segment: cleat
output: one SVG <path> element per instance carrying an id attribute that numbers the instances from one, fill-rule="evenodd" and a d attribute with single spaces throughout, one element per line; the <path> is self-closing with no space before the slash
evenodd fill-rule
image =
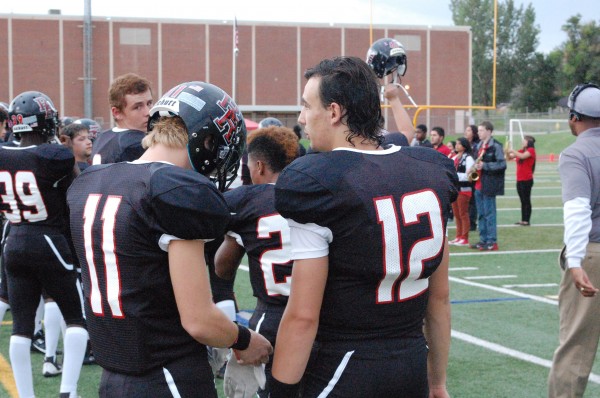
<path id="1" fill-rule="evenodd" d="M 457 242 L 453 244 L 456 246 L 466 247 L 469 246 L 469 243 L 467 239 L 461 239 Z"/>
<path id="2" fill-rule="evenodd" d="M 33 337 L 31 345 L 31 351 L 35 352 L 46 353 L 45 338 L 43 330 L 39 330 Z"/>
<path id="3" fill-rule="evenodd" d="M 62 372 L 61 366 L 57 363 L 56 358 L 57 357 L 46 357 L 43 364 L 43 376 L 46 377 L 54 377 L 60 375 Z"/>
<path id="4" fill-rule="evenodd" d="M 483 250 L 482 248 L 487 245 L 483 242 L 479 242 L 475 244 L 468 246 L 472 249 Z"/>

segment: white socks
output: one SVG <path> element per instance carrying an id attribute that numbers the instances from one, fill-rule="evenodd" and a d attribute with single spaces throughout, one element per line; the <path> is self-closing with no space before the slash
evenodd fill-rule
<path id="1" fill-rule="evenodd" d="M 59 338 L 61 331 L 62 315 L 56 302 L 46 302 L 44 308 L 45 313 L 44 318 L 45 337 L 46 357 L 55 357 Z"/>
<path id="2" fill-rule="evenodd" d="M 30 351 L 31 347 L 31 339 L 25 337 L 13 335 L 10 339 L 10 346 L 9 350 L 12 369 L 15 381 L 20 398 L 33 398 L 34 396 L 31 362 L 31 355 Z"/>
<path id="3" fill-rule="evenodd" d="M 10 307 L 9 304 L 2 301 L 0 301 L 0 324 L 3 320 L 6 312 Z"/>
<path id="4" fill-rule="evenodd" d="M 76 396 L 77 389 L 77 385 L 80 374 L 89 336 L 87 330 L 77 326 L 67 327 L 64 340 L 64 358 L 62 368 L 62 376 L 60 390 L 61 394 L 69 392 L 72 396 Z"/>
<path id="5" fill-rule="evenodd" d="M 36 311 L 35 322 L 34 331 L 34 335 L 39 331 L 42 329 L 42 320 L 44 316 L 44 307 L 45 307 L 43 298 L 41 296 L 40 298 L 40 302 L 38 306 Z"/>

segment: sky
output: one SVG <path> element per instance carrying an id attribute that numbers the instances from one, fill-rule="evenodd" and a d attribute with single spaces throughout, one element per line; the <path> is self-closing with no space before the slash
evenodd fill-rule
<path id="1" fill-rule="evenodd" d="M 150 0 L 91 0 L 93 17 L 174 18 L 231 21 L 235 17 L 240 21 L 268 21 L 325 23 L 334 24 L 355 23 L 369 25 L 385 24 L 447 26 L 453 26 L 452 16 L 449 7 L 449 0 L 315 0 L 286 1 L 278 0 L 229 0 L 225 2 L 201 0 L 170 0 L 160 3 Z M 536 14 L 536 22 L 540 28 L 538 51 L 548 53 L 557 47 L 566 40 L 566 34 L 560 29 L 570 17 L 580 13 L 584 23 L 594 20 L 600 25 L 600 0 L 514 0 L 517 6 L 533 4 Z M 60 9 L 63 15 L 82 15 L 84 10 L 84 0 L 23 0 L 6 2 L 0 12 L 19 14 L 47 14 L 49 9 Z"/>

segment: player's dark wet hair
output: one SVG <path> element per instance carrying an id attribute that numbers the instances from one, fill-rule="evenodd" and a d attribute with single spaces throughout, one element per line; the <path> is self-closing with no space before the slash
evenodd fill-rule
<path id="1" fill-rule="evenodd" d="M 343 113 L 342 120 L 349 129 L 349 133 L 346 139 L 350 143 L 354 137 L 362 137 L 364 141 L 368 141 L 380 146 L 384 139 L 382 134 L 383 120 L 380 103 L 378 80 L 372 69 L 361 59 L 356 57 L 336 57 L 331 59 L 326 59 L 304 73 L 305 78 L 321 77 L 319 92 L 322 105 L 326 107 L 335 102 L 341 107 Z"/>
<path id="2" fill-rule="evenodd" d="M 271 170 L 276 173 L 280 172 L 298 156 L 298 140 L 295 133 L 290 129 L 285 127 L 269 126 L 269 127 L 256 130 L 249 134 L 247 139 L 248 149 L 248 154 L 261 160 L 266 163 Z"/>

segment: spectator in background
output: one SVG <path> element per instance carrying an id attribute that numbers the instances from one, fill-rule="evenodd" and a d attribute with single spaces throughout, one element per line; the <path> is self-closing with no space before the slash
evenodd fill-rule
<path id="1" fill-rule="evenodd" d="M 8 109 L 8 108 L 1 104 L 0 105 L 0 142 L 5 142 L 7 137 L 6 138 L 7 132 Z"/>
<path id="2" fill-rule="evenodd" d="M 452 140 L 448 142 L 447 142 L 446 146 L 450 149 L 450 153 L 448 156 L 449 158 L 454 159 L 456 156 L 457 155 L 456 146 L 457 141 Z"/>
<path id="3" fill-rule="evenodd" d="M 494 126 L 488 121 L 484 121 L 478 127 L 479 136 L 481 140 L 475 149 L 477 156 L 475 167 L 478 172 L 479 176 L 475 184 L 475 195 L 478 213 L 480 241 L 477 244 L 471 245 L 471 248 L 481 250 L 494 251 L 498 250 L 497 237 L 497 223 L 496 196 L 500 195 L 504 195 L 504 179 L 506 167 L 506 162 L 502 145 L 492 137 Z"/>
<path id="4" fill-rule="evenodd" d="M 469 141 L 471 148 L 475 148 L 475 147 L 480 141 L 478 133 L 478 129 L 476 125 L 470 125 L 465 129 L 464 136 Z M 477 231 L 477 209 L 475 200 L 474 195 L 472 195 L 469 204 L 470 231 Z M 474 188 L 474 182 L 473 185 Z"/>
<path id="5" fill-rule="evenodd" d="M 303 144 L 299 141 L 302 139 L 302 128 L 300 125 L 296 124 L 293 128 L 293 130 L 297 137 L 298 141 L 298 156 L 304 156 L 306 153 L 306 149 Z"/>
<path id="6" fill-rule="evenodd" d="M 92 156 L 92 164 L 105 164 L 136 160 L 145 152 L 140 141 L 146 136 L 149 111 L 153 103 L 153 96 L 150 82 L 146 79 L 133 73 L 129 73 L 118 77 L 112 83 L 109 90 L 109 100 L 111 111 L 116 127 L 99 134 L 93 145 Z"/>
<path id="7" fill-rule="evenodd" d="M 433 127 L 430 133 L 431 143 L 434 149 L 435 149 L 446 156 L 449 156 L 451 151 L 443 142 L 444 141 L 445 133 L 444 129 L 441 127 Z"/>
<path id="8" fill-rule="evenodd" d="M 561 180 L 565 230 L 564 237 L 566 252 L 564 268 L 559 290 L 559 345 L 554 354 L 553 362 L 548 381 L 548 398 L 569 397 L 583 397 L 595 358 L 600 337 L 600 300 L 598 294 L 600 283 L 600 180 L 600 164 L 597 159 L 600 152 L 600 87 L 590 84 L 583 84 L 577 86 L 569 96 L 568 105 L 570 109 L 569 126 L 577 140 L 560 154 L 559 171 Z"/>
<path id="9" fill-rule="evenodd" d="M 420 124 L 416 126 L 415 133 L 415 137 L 411 143 L 411 146 L 422 146 L 432 148 L 432 144 L 431 143 L 427 138 L 427 130 L 428 132 L 427 126 L 423 124 Z"/>
<path id="10" fill-rule="evenodd" d="M 536 154 L 534 145 L 535 141 L 534 137 L 528 135 L 524 136 L 522 149 L 516 151 L 511 149 L 508 153 L 509 159 L 515 159 L 517 163 L 516 172 L 516 187 L 521 203 L 521 221 L 515 223 L 515 225 L 530 226 L 530 219 L 532 211 L 531 198 L 531 192 L 534 182 L 534 174 L 536 162 Z"/>
<path id="11" fill-rule="evenodd" d="M 467 126 L 464 133 L 464 137 L 468 140 L 472 149 L 477 144 L 478 144 L 480 140 L 478 132 L 478 127 L 475 125 L 471 125 Z"/>
<path id="12" fill-rule="evenodd" d="M 454 240 L 449 241 L 449 244 L 459 246 L 469 246 L 468 238 L 469 234 L 469 203 L 472 196 L 472 184 L 469 180 L 469 172 L 472 168 L 474 164 L 474 160 L 471 154 L 471 147 L 469 142 L 466 138 L 462 137 L 456 141 L 456 149 L 457 153 L 454 162 L 457 172 L 460 188 L 458 198 L 452 205 L 453 212 L 456 226 L 456 236 Z"/>

